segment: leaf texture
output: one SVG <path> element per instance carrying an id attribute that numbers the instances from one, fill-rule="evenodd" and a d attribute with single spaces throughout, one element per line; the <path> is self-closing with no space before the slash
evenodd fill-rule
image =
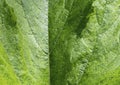
<path id="1" fill-rule="evenodd" d="M 50 46 L 50 52 L 51 80 L 51 84 L 54 85 L 119 85 L 120 81 L 119 73 L 120 71 L 120 54 L 119 50 L 120 45 L 119 41 L 120 33 L 120 16 L 119 18 L 120 12 L 120 1 L 118 0 L 56 0 L 50 0 L 49 11 L 49 22 L 50 42 L 49 40 Z"/>
<path id="2" fill-rule="evenodd" d="M 48 1 L 44 0 L 0 0 L 0 85 L 49 85 L 49 66 L 48 47 Z"/>

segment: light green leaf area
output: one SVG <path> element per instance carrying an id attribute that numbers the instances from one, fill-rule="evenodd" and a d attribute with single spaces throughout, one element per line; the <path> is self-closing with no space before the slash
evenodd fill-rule
<path id="1" fill-rule="evenodd" d="M 50 37 L 49 41 L 50 45 L 50 51 L 51 81 L 51 85 L 119 85 L 120 83 L 120 30 L 120 0 L 50 0 L 49 11 L 49 27 Z"/>
<path id="2" fill-rule="evenodd" d="M 0 0 L 0 85 L 49 85 L 49 67 L 48 48 L 48 5 L 48 1 L 44 0 Z"/>

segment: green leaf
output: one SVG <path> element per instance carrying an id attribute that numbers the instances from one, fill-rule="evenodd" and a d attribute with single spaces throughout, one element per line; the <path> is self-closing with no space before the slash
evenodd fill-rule
<path id="1" fill-rule="evenodd" d="M 120 48 L 119 38 L 120 36 L 120 16 L 119 18 L 120 12 L 120 1 L 118 0 L 56 0 L 50 0 L 49 11 L 49 27 L 50 37 L 49 41 L 50 45 L 50 54 L 51 78 L 51 85 L 119 85 L 120 81 L 119 73 L 120 71 Z"/>
<path id="2" fill-rule="evenodd" d="M 0 0 L 0 85 L 49 85 L 49 66 L 48 47 L 48 10 L 48 6 L 47 8 L 48 1 L 42 0 Z"/>

